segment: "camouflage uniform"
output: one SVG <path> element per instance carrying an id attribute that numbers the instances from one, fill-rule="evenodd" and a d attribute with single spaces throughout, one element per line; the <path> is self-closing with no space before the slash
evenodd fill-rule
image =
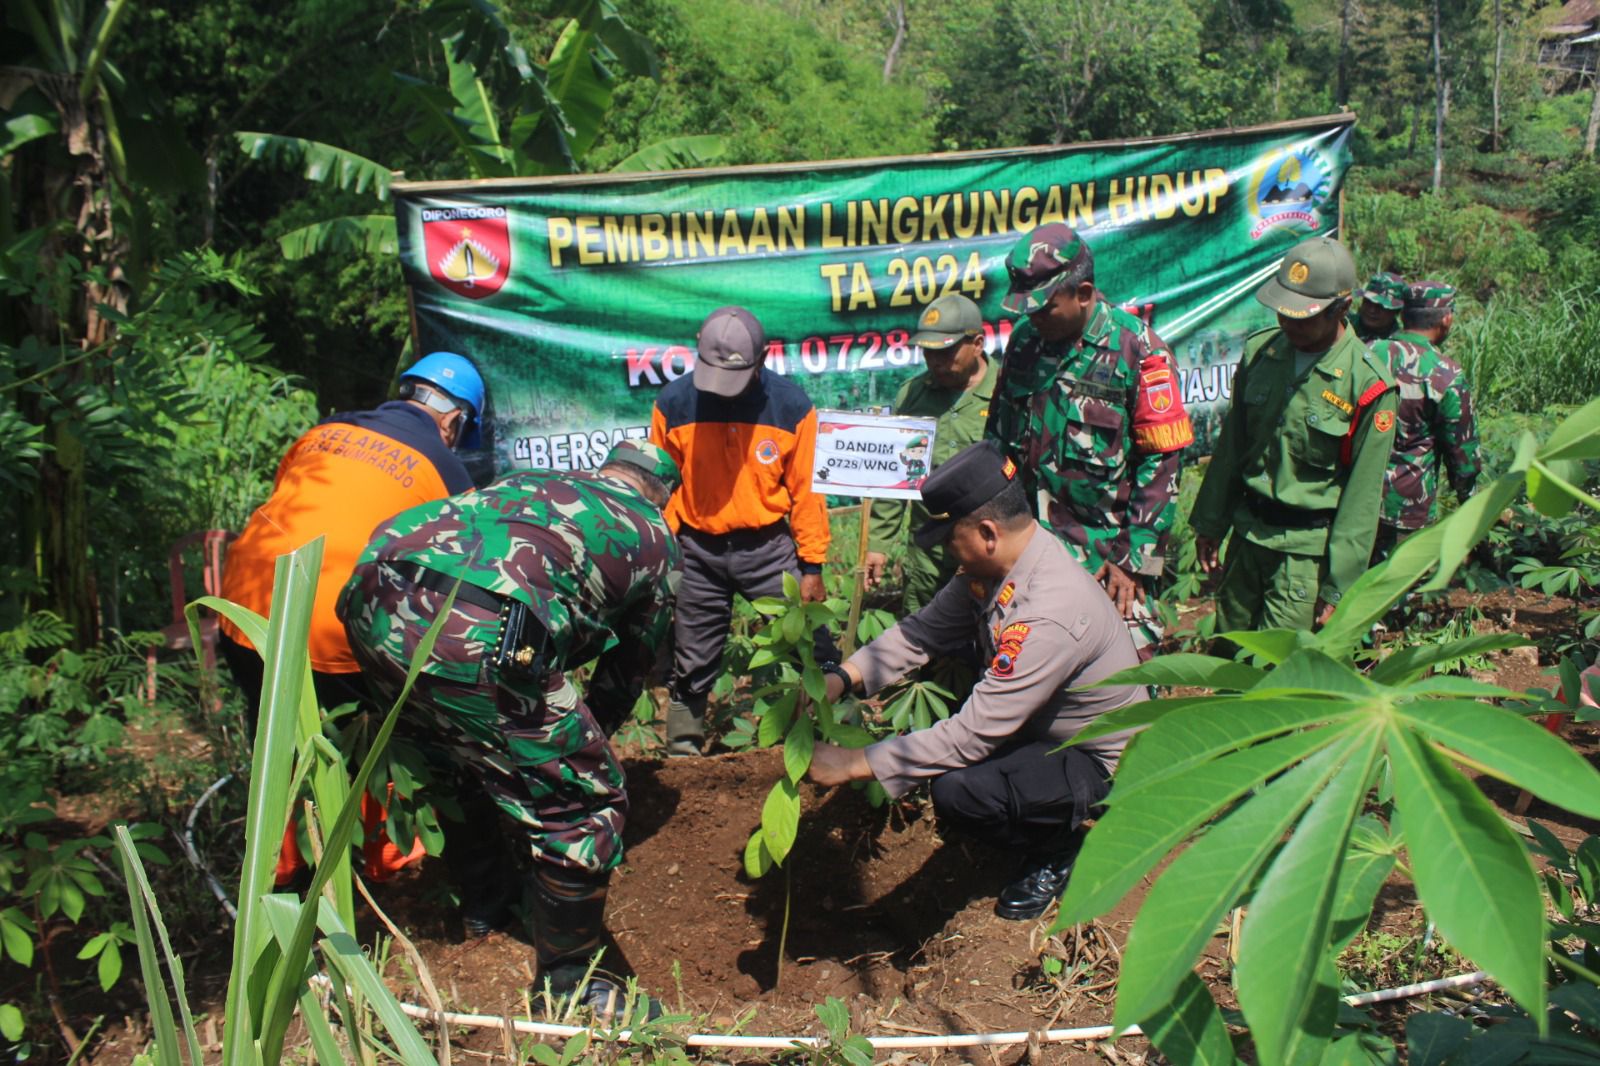
<path id="1" fill-rule="evenodd" d="M 1371 347 L 1376 357 L 1390 366 L 1400 390 L 1395 439 L 1386 474 L 1377 554 L 1385 555 L 1404 536 L 1431 523 L 1436 517 L 1438 488 L 1441 466 L 1460 500 L 1470 496 L 1479 472 L 1477 433 L 1471 398 L 1460 366 L 1421 335 L 1406 330 Z M 1442 283 L 1420 282 L 1408 308 L 1453 309 L 1454 290 Z"/>
<path id="2" fill-rule="evenodd" d="M 1410 287 L 1400 275 L 1388 272 L 1383 272 L 1373 276 L 1359 294 L 1363 300 L 1391 312 L 1399 312 L 1404 306 L 1410 292 Z M 1346 317 L 1347 323 L 1354 331 L 1358 339 L 1369 345 L 1392 336 L 1399 328 L 1398 319 L 1391 321 L 1387 328 L 1379 330 L 1367 326 L 1361 319 L 1359 312 L 1353 308 Z"/>
<path id="3" fill-rule="evenodd" d="M 936 418 L 932 464 L 935 469 L 948 458 L 982 438 L 998 373 L 998 360 L 989 357 L 983 381 L 969 390 L 941 388 L 933 383 L 926 372 L 904 383 L 894 401 L 894 414 Z M 926 605 L 958 568 L 942 544 L 926 550 L 908 543 L 904 559 L 904 612 L 911 613 Z M 892 546 L 905 540 L 906 516 L 908 509 L 913 530 L 929 519 L 922 501 L 881 499 L 872 503 L 869 527 L 869 551 L 887 553 Z"/>
<path id="4" fill-rule="evenodd" d="M 469 770 L 501 810 L 522 824 L 538 861 L 592 873 L 608 871 L 622 859 L 621 831 L 627 808 L 624 778 L 606 739 L 632 709 L 647 669 L 670 626 L 670 577 L 678 565 L 678 548 L 659 510 L 626 482 L 595 474 L 536 471 L 512 475 L 488 487 L 409 509 L 381 526 L 358 563 L 341 607 L 346 629 L 367 678 L 390 699 L 397 695 L 418 645 L 447 598 L 453 581 L 526 605 L 548 632 L 544 677 L 503 677 L 495 661 L 502 613 L 459 593 L 409 699 L 407 714 L 425 725 L 453 762 Z M 598 657 L 585 704 L 564 672 Z M 449 580 L 419 585 L 418 568 Z"/>
<path id="5" fill-rule="evenodd" d="M 1175 362 L 1169 348 L 1143 320 L 1108 303 L 1098 292 L 1082 333 L 1075 342 L 1048 343 L 1028 320 L 1019 323 L 1008 344 L 985 431 L 1021 469 L 1038 517 L 1092 574 L 1108 561 L 1133 574 L 1154 580 L 1163 573 L 1165 539 L 1175 516 L 1181 450 L 1193 441 L 1193 428 L 1183 406 Z M 1010 264 L 1012 295 L 1006 309 L 1036 313 L 1050 296 L 1049 287 L 1093 278 L 1088 248 L 1067 226 L 1051 223 L 1024 238 L 1013 251 Z M 1162 635 L 1149 601 L 1128 621 L 1137 647 L 1146 658 Z"/>

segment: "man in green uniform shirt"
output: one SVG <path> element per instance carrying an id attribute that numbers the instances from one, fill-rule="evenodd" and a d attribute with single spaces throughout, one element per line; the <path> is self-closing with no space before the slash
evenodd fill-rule
<path id="1" fill-rule="evenodd" d="M 1219 543 L 1232 531 L 1226 567 L 1216 595 L 1220 631 L 1265 628 L 1310 629 L 1325 622 L 1346 590 L 1369 565 L 1395 427 L 1398 393 L 1390 369 L 1371 354 L 1345 321 L 1357 275 L 1349 251 L 1329 237 L 1313 237 L 1295 246 L 1255 297 L 1278 315 L 1278 326 L 1249 337 L 1232 386 L 1232 401 L 1191 515 L 1200 564 L 1208 573 L 1217 571 Z"/>
<path id="2" fill-rule="evenodd" d="M 937 419 L 931 463 L 933 468 L 982 437 L 999 365 L 985 356 L 982 311 L 966 296 L 950 293 L 930 303 L 922 312 L 912 342 L 921 349 L 928 369 L 901 386 L 894 403 L 894 414 Z M 912 613 L 926 605 L 958 568 L 941 543 L 926 549 L 908 544 L 903 565 L 904 579 L 903 612 Z M 908 501 L 885 499 L 873 502 L 865 570 L 869 588 L 882 578 L 891 546 L 906 539 Z M 930 520 L 926 508 L 918 501 L 909 503 L 912 529 Z"/>

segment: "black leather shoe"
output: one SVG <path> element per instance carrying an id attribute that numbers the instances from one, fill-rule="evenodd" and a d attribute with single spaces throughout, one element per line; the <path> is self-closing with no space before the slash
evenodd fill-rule
<path id="1" fill-rule="evenodd" d="M 1076 854 L 1068 857 L 1054 856 L 1049 858 L 1032 860 L 1026 865 L 1021 875 L 1000 892 L 995 905 L 995 912 L 1002 919 L 1020 921 L 1036 919 L 1061 895 L 1069 881 Z"/>

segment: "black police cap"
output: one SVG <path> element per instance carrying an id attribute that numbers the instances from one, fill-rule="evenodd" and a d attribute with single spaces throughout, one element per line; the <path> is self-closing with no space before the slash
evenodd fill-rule
<path id="1" fill-rule="evenodd" d="M 914 532 L 914 540 L 919 547 L 927 549 L 944 542 L 956 523 L 991 501 L 1015 479 L 1017 472 L 1014 462 L 1004 457 L 995 443 L 987 440 L 970 445 L 937 467 L 923 484 L 921 491 L 922 501 L 931 518 Z"/>

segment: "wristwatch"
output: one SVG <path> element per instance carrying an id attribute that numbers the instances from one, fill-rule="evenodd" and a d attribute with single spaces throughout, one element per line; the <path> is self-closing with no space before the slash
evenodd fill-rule
<path id="1" fill-rule="evenodd" d="M 836 676 L 840 679 L 843 685 L 842 695 L 848 695 L 854 690 L 854 683 L 849 673 L 838 662 L 826 662 L 819 664 L 825 674 Z"/>

